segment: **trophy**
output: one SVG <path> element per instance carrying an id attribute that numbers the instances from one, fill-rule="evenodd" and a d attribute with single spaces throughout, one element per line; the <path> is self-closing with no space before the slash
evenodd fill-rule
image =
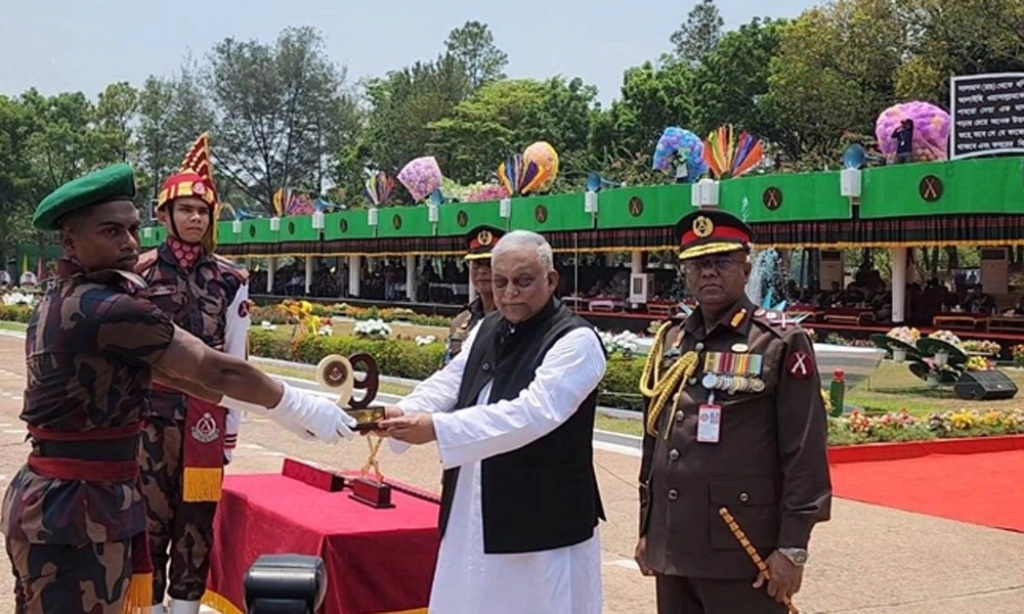
<path id="1" fill-rule="evenodd" d="M 339 355 L 330 355 L 321 360 L 317 368 L 317 380 L 323 387 L 339 392 L 337 404 L 356 421 L 355 431 L 368 432 L 377 428 L 377 422 L 386 418 L 384 405 L 372 404 L 378 392 L 380 375 L 378 366 L 371 354 L 357 353 L 347 358 Z M 351 498 L 376 508 L 389 508 L 394 506 L 391 502 L 391 486 L 385 483 L 376 456 L 384 439 L 379 436 L 375 442 L 370 434 L 366 436 L 371 450 L 366 463 L 361 470 L 361 477 L 350 480 L 349 485 L 352 490 Z M 354 389 L 364 391 L 359 399 L 353 396 Z M 361 367 L 364 372 L 360 377 L 356 375 L 355 367 Z M 369 477 L 372 468 L 374 477 Z"/>

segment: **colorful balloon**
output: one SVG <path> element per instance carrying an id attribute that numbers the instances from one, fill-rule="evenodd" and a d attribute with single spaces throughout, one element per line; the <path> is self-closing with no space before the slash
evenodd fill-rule
<path id="1" fill-rule="evenodd" d="M 524 169 L 523 183 L 518 191 L 522 194 L 543 193 L 550 189 L 557 176 L 559 168 L 559 157 L 555 149 L 548 143 L 544 141 L 538 141 L 527 147 L 522 156 Z M 531 168 L 535 170 L 534 174 L 530 173 Z"/>
<path id="2" fill-rule="evenodd" d="M 678 157 L 685 161 L 687 168 L 687 182 L 696 182 L 708 169 L 703 155 L 704 145 L 700 138 L 692 132 L 678 127 L 668 127 L 664 131 L 656 146 L 653 158 L 652 168 L 671 175 L 675 175 L 675 162 Z"/>
<path id="3" fill-rule="evenodd" d="M 405 165 L 398 175 L 399 180 L 416 202 L 422 201 L 435 191 L 441 188 L 442 180 L 442 173 L 434 156 L 427 156 L 414 159 Z"/>
<path id="4" fill-rule="evenodd" d="M 914 101 L 891 106 L 881 113 L 876 122 L 875 133 L 881 152 L 889 162 L 895 159 L 897 143 L 893 135 L 905 118 L 913 121 L 914 129 L 912 143 L 914 161 L 932 161 L 948 159 L 948 141 L 950 126 L 950 115 L 942 109 L 930 103 L 919 101 Z"/>

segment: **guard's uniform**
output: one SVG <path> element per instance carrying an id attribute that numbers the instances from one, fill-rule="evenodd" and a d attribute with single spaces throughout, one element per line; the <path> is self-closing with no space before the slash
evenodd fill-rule
<path id="1" fill-rule="evenodd" d="M 148 528 L 154 572 L 153 602 L 161 604 L 165 591 L 174 600 L 172 612 L 196 612 L 205 589 L 213 537 L 213 521 L 223 476 L 223 469 L 237 443 L 240 418 L 238 411 L 222 408 L 165 387 L 154 385 L 151 408 L 144 415 L 145 426 L 139 455 L 144 495 L 148 505 Z M 217 206 L 216 193 L 208 172 L 208 156 L 205 135 L 186 159 L 183 170 L 165 181 L 156 207 L 173 207 L 174 199 L 193 195 L 210 205 L 211 225 L 202 244 L 189 244 L 179 240 L 174 224 L 171 210 L 167 242 L 141 256 L 137 270 L 150 286 L 149 299 L 176 323 L 211 347 L 245 359 L 248 328 L 248 274 L 237 265 L 212 253 Z"/>
<path id="2" fill-rule="evenodd" d="M 32 449 L 26 465 L 13 477 L 4 498 L 2 526 L 15 579 L 16 614 L 123 614 L 127 605 L 149 608 L 151 583 L 146 535 L 145 506 L 139 487 L 139 467 L 136 459 L 142 410 L 147 404 L 152 366 L 160 360 L 173 339 L 174 327 L 169 318 L 143 299 L 144 282 L 132 273 L 113 270 L 86 272 L 72 260 L 61 259 L 54 286 L 47 291 L 29 323 L 26 342 L 27 384 L 21 419 L 27 423 Z M 40 230 L 57 231 L 60 216 L 93 204 L 135 197 L 132 169 L 126 165 L 118 165 L 68 183 L 42 202 L 36 212 L 33 225 Z"/>
<path id="3" fill-rule="evenodd" d="M 769 597 L 765 589 L 750 588 L 759 571 L 718 512 L 726 507 L 764 560 L 777 548 L 806 549 L 814 523 L 829 518 L 831 491 L 826 454 L 827 422 L 812 342 L 801 328 L 784 320 L 784 314 L 759 309 L 743 296 L 714 328 L 707 332 L 700 309 L 666 324 L 658 335 L 647 364 L 650 374 L 641 385 L 647 397 L 640 494 L 640 535 L 646 537 L 646 564 L 656 573 L 658 610 L 662 614 L 785 613 L 786 607 Z M 726 213 L 700 211 L 683 219 L 681 260 L 732 251 L 749 242 L 749 229 Z"/>
<path id="4" fill-rule="evenodd" d="M 454 318 L 450 326 L 444 363 L 450 362 L 461 350 L 462 344 L 468 336 L 470 332 L 486 315 L 482 301 L 479 297 L 465 306 L 463 310 Z M 493 247 L 504 233 L 501 229 L 490 226 L 480 226 L 473 229 L 467 236 L 467 245 L 468 249 L 465 259 L 469 263 L 484 261 L 489 261 Z"/>

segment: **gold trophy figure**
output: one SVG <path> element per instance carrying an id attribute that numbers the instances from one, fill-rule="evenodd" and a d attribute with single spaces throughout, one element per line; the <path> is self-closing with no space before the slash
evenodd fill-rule
<path id="1" fill-rule="evenodd" d="M 322 359 L 317 368 L 317 381 L 324 387 L 340 393 L 336 404 L 357 421 L 354 430 L 362 432 L 374 431 L 378 422 L 386 417 L 384 405 L 373 403 L 379 389 L 380 374 L 378 366 L 371 354 L 359 353 L 347 358 L 339 355 L 329 355 Z M 349 480 L 349 485 L 352 490 L 351 498 L 376 508 L 389 508 L 394 506 L 391 502 L 391 486 L 385 483 L 376 456 L 384 438 L 367 435 L 370 452 L 368 459 L 362 468 L 360 478 Z M 354 390 L 363 390 L 362 396 L 356 400 L 353 394 Z M 355 367 L 361 367 L 364 371 L 361 376 L 357 376 Z"/>

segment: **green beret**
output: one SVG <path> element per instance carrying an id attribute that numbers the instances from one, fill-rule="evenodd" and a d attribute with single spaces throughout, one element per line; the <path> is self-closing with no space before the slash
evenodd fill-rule
<path id="1" fill-rule="evenodd" d="M 36 208 L 33 218 L 33 225 L 36 229 L 44 231 L 59 231 L 59 221 L 67 214 L 96 205 L 121 199 L 132 200 L 136 194 L 133 168 L 127 164 L 122 163 L 110 166 L 66 183 L 47 196 Z"/>

